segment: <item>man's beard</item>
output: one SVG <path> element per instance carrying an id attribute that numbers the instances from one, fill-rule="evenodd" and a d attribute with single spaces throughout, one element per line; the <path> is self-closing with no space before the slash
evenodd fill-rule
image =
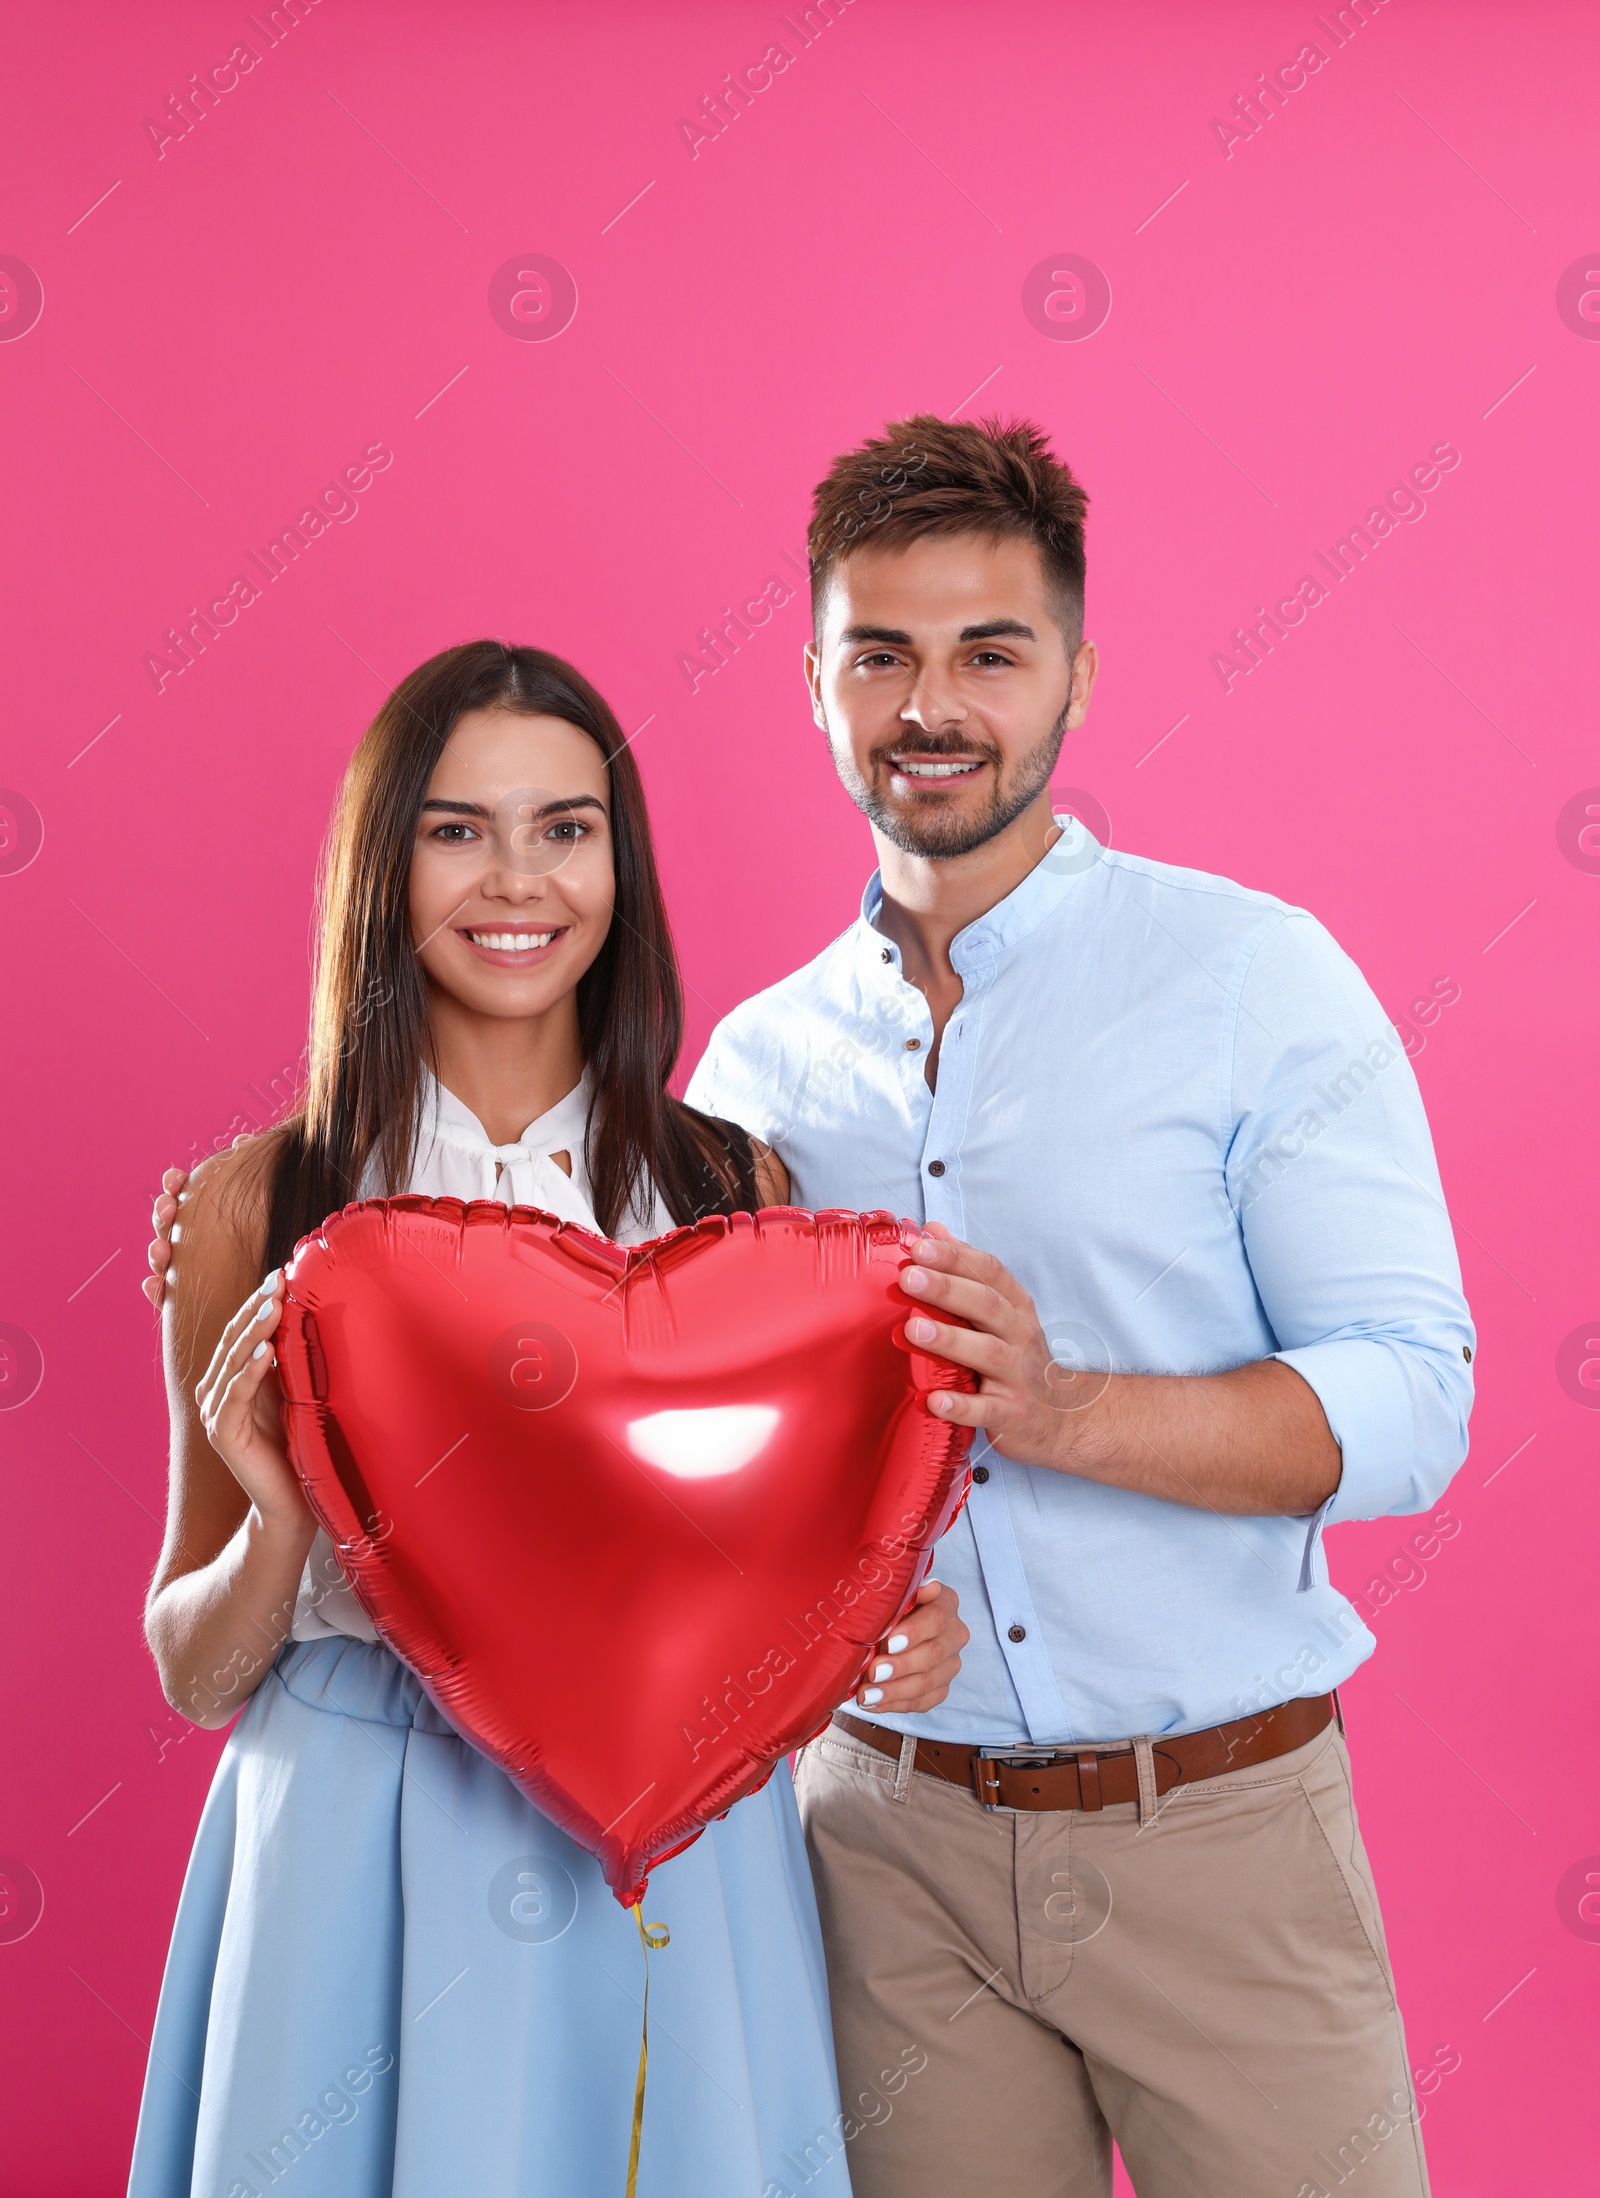
<path id="1" fill-rule="evenodd" d="M 860 773 L 850 752 L 834 745 L 834 758 L 840 779 L 851 799 L 885 838 L 906 853 L 930 859 L 954 859 L 974 851 L 1004 831 L 1048 786 L 1064 737 L 1070 698 L 1054 725 L 1033 748 L 1015 760 L 1009 782 L 1004 777 L 1002 752 L 991 742 L 966 736 L 922 734 L 876 747 L 868 758 L 874 782 L 891 756 L 938 758 L 953 755 L 982 757 L 993 769 L 989 798 L 976 813 L 957 810 L 954 804 L 923 807 L 914 800 L 901 805 L 891 801 Z"/>

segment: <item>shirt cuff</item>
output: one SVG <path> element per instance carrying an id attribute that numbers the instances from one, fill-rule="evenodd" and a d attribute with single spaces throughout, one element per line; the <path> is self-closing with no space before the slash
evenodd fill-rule
<path id="1" fill-rule="evenodd" d="M 1411 1394 L 1394 1352 L 1386 1343 L 1366 1338 L 1344 1338 L 1283 1350 L 1273 1355 L 1296 1371 L 1316 1393 L 1343 1458 L 1340 1485 L 1312 1521 L 1307 1547 L 1307 1563 L 1319 1528 L 1330 1520 L 1380 1517 L 1405 1506 L 1417 1480 L 1416 1433 Z"/>

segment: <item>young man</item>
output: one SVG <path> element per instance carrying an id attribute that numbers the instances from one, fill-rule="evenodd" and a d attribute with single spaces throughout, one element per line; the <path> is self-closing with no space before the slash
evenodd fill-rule
<path id="1" fill-rule="evenodd" d="M 971 1502 L 935 1555 L 974 1636 L 945 1707 L 918 1719 L 840 1715 L 802 1761 L 801 1799 L 824 1918 L 851 2172 L 858 2198 L 948 2198 L 996 2185 L 1035 2197 L 1107 2193 L 1113 2133 L 1142 2198 L 1324 2198 L 1359 2165 L 1363 2198 L 1414 2198 L 1427 2184 L 1406 2053 L 1333 1690 L 1373 1649 L 1372 1637 L 1327 1579 L 1325 1523 L 1430 1506 L 1464 1457 L 1473 1337 L 1425 1118 L 1401 1042 L 1357 970 L 1306 912 L 1221 879 L 1108 850 L 1051 813 L 1048 784 L 1064 735 L 1084 722 L 1098 662 L 1083 634 L 1083 492 L 1037 430 L 912 419 L 837 460 L 815 497 L 810 695 L 846 790 L 870 820 L 880 860 L 857 922 L 816 960 L 723 1021 L 688 1091 L 694 1104 L 747 1125 L 777 1147 L 803 1206 L 887 1207 L 928 1227 L 907 1282 L 912 1337 L 976 1372 L 978 1393 L 935 1395 L 930 1407 L 976 1428 Z M 885 2085 L 911 2044 L 926 2067 Z"/>

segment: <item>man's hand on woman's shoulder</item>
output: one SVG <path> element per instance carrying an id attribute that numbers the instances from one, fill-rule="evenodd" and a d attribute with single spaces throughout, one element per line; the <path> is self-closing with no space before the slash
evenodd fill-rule
<path id="1" fill-rule="evenodd" d="M 155 1233 L 147 1252 L 150 1274 L 143 1280 L 142 1288 L 150 1303 L 159 1310 L 167 1287 L 174 1238 L 181 1234 L 180 1207 L 187 1198 L 189 1177 L 188 1170 L 172 1167 L 164 1171 L 161 1191 L 153 1204 L 152 1223 Z"/>

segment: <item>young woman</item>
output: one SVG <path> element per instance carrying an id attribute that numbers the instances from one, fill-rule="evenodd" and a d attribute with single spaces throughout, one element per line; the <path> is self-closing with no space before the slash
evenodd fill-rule
<path id="1" fill-rule="evenodd" d="M 272 1338 L 282 1313 L 282 1269 L 298 1238 L 352 1198 L 405 1191 L 535 1205 L 632 1243 L 703 1216 L 784 1201 L 783 1167 L 737 1127 L 694 1114 L 666 1091 L 682 1030 L 679 984 L 637 770 L 612 712 L 577 671 L 541 651 L 481 642 L 446 651 L 407 678 L 380 711 L 349 767 L 330 833 L 305 1103 L 287 1123 L 204 1164 L 185 1193 L 163 1294 L 173 1454 L 169 1528 L 147 1607 L 147 1632 L 168 1700 L 204 1726 L 239 1718 L 221 1759 L 184 1884 L 152 2045 L 129 2198 L 261 2198 L 287 2176 L 293 2198 L 567 2198 L 624 2191 L 639 2048 L 643 1959 L 635 1918 L 615 1903 L 593 1862 L 451 1727 L 374 1633 L 306 1505 L 281 1440 Z M 652 1958 L 651 2041 L 639 2191 L 655 2198 L 754 2198 L 804 2182 L 814 2198 L 848 2191 L 814 1898 L 785 1766 L 653 1876 L 647 1909 L 671 1930 L 671 1951 Z M 874 1671 L 883 1708 L 919 1710 L 943 1700 L 966 1635 L 947 1592 L 928 1587 Z"/>

